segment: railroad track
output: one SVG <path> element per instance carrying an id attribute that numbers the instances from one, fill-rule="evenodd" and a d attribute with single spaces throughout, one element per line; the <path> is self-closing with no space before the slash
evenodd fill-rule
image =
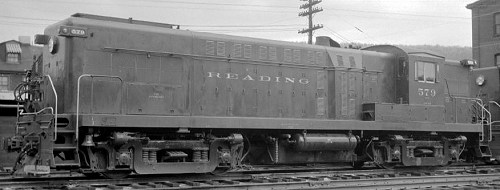
<path id="1" fill-rule="evenodd" d="M 496 189 L 500 188 L 500 168 L 484 166 L 480 167 L 458 166 L 430 171 L 423 168 L 386 170 L 343 170 L 333 171 L 277 173 L 251 173 L 233 172 L 220 175 L 209 175 L 205 174 L 193 175 L 158 176 L 133 176 L 129 178 L 120 180 L 106 179 L 90 179 L 79 177 L 40 178 L 26 179 L 16 179 L 0 181 L 0 189 L 65 189 L 72 190 L 99 189 L 103 190 L 112 189 L 233 189 Z"/>

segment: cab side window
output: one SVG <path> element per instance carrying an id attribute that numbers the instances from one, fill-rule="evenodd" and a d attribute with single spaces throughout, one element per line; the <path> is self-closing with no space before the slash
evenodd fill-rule
<path id="1" fill-rule="evenodd" d="M 436 63 L 426 62 L 417 61 L 416 63 L 415 61 L 415 80 L 420 81 L 418 82 L 432 83 L 436 83 Z"/>

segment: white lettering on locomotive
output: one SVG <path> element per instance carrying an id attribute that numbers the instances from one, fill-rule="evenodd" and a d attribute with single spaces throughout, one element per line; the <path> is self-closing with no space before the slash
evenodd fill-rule
<path id="1" fill-rule="evenodd" d="M 420 96 L 431 97 L 435 97 L 436 95 L 436 90 L 434 89 L 428 89 L 418 88 L 417 90 L 417 94 Z"/>
<path id="2" fill-rule="evenodd" d="M 229 79 L 234 80 L 253 81 L 270 82 L 272 81 L 278 83 L 282 82 L 289 83 L 294 83 L 298 80 L 298 83 L 306 85 L 310 83 L 309 79 L 305 78 L 301 78 L 297 80 L 295 79 L 297 78 L 285 77 L 274 77 L 263 75 L 259 76 L 245 75 L 240 75 L 236 73 L 225 73 L 211 72 L 207 72 L 208 74 L 207 78 L 209 78 Z M 245 77 L 240 77 L 243 76 Z"/>
<path id="3" fill-rule="evenodd" d="M 148 97 L 151 99 L 164 99 L 165 98 L 164 95 L 161 94 L 157 92 L 154 92 L 153 94 Z"/>
<path id="4" fill-rule="evenodd" d="M 242 80 L 247 80 L 254 81 L 254 79 L 249 75 L 245 76 Z"/>
<path id="5" fill-rule="evenodd" d="M 260 76 L 260 80 L 258 81 L 267 81 L 267 82 L 271 81 L 271 77 L 267 76 Z"/>

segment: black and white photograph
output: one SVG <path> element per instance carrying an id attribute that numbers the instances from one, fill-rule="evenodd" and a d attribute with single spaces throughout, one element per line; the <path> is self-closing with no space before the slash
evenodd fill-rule
<path id="1" fill-rule="evenodd" d="M 140 189 L 157 190 L 189 189 L 252 190 L 380 189 L 401 190 L 500 189 L 500 0 L 183 0 L 3 0 L 0 9 L 0 190 L 7 190 L 122 190 Z"/>

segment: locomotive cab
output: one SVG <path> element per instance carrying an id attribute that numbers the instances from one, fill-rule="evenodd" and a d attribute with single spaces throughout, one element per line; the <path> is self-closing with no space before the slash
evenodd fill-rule
<path id="1" fill-rule="evenodd" d="M 444 72 L 439 69 L 444 67 L 445 61 L 444 57 L 431 53 L 419 51 L 406 51 L 397 47 L 384 45 L 365 48 L 366 50 L 389 53 L 394 55 L 394 64 L 389 67 L 393 72 L 384 72 L 392 76 L 393 86 L 386 82 L 381 85 L 389 86 L 392 91 L 382 92 L 382 96 L 392 96 L 390 101 L 381 103 L 377 102 L 373 103 L 368 102 L 363 104 L 363 120 L 367 121 L 399 123 L 407 122 L 411 125 L 415 125 L 415 130 L 419 130 L 419 127 L 434 126 L 445 126 L 451 123 L 458 123 L 458 120 L 446 120 L 448 112 L 452 111 L 452 106 L 445 106 L 444 96 L 445 83 Z M 376 164 L 386 167 L 391 167 L 396 165 L 413 166 L 428 165 L 444 165 L 452 161 L 458 161 L 468 137 L 440 131 L 439 127 L 432 127 L 423 133 L 415 131 L 411 132 L 396 132 L 392 131 L 387 134 L 375 133 L 370 133 L 370 136 L 378 137 L 371 139 L 373 153 L 366 153 L 373 156 Z M 451 117 L 457 118 L 459 113 L 455 111 Z M 469 119 L 462 122 L 471 124 Z M 462 70 L 468 70 L 465 68 L 458 68 Z"/>
<path id="2" fill-rule="evenodd" d="M 400 121 L 418 121 L 427 122 L 444 123 L 444 103 L 443 99 L 444 95 L 444 85 L 441 79 L 439 68 L 444 64 L 444 57 L 430 53 L 415 51 L 406 51 L 394 46 L 382 45 L 365 48 L 366 50 L 389 53 L 395 55 L 392 67 L 392 76 L 393 84 L 389 88 L 385 88 L 386 92 L 380 92 L 385 96 L 391 97 L 388 102 L 378 103 L 365 103 L 363 106 L 363 120 Z M 388 86 L 387 82 L 382 85 Z"/>

